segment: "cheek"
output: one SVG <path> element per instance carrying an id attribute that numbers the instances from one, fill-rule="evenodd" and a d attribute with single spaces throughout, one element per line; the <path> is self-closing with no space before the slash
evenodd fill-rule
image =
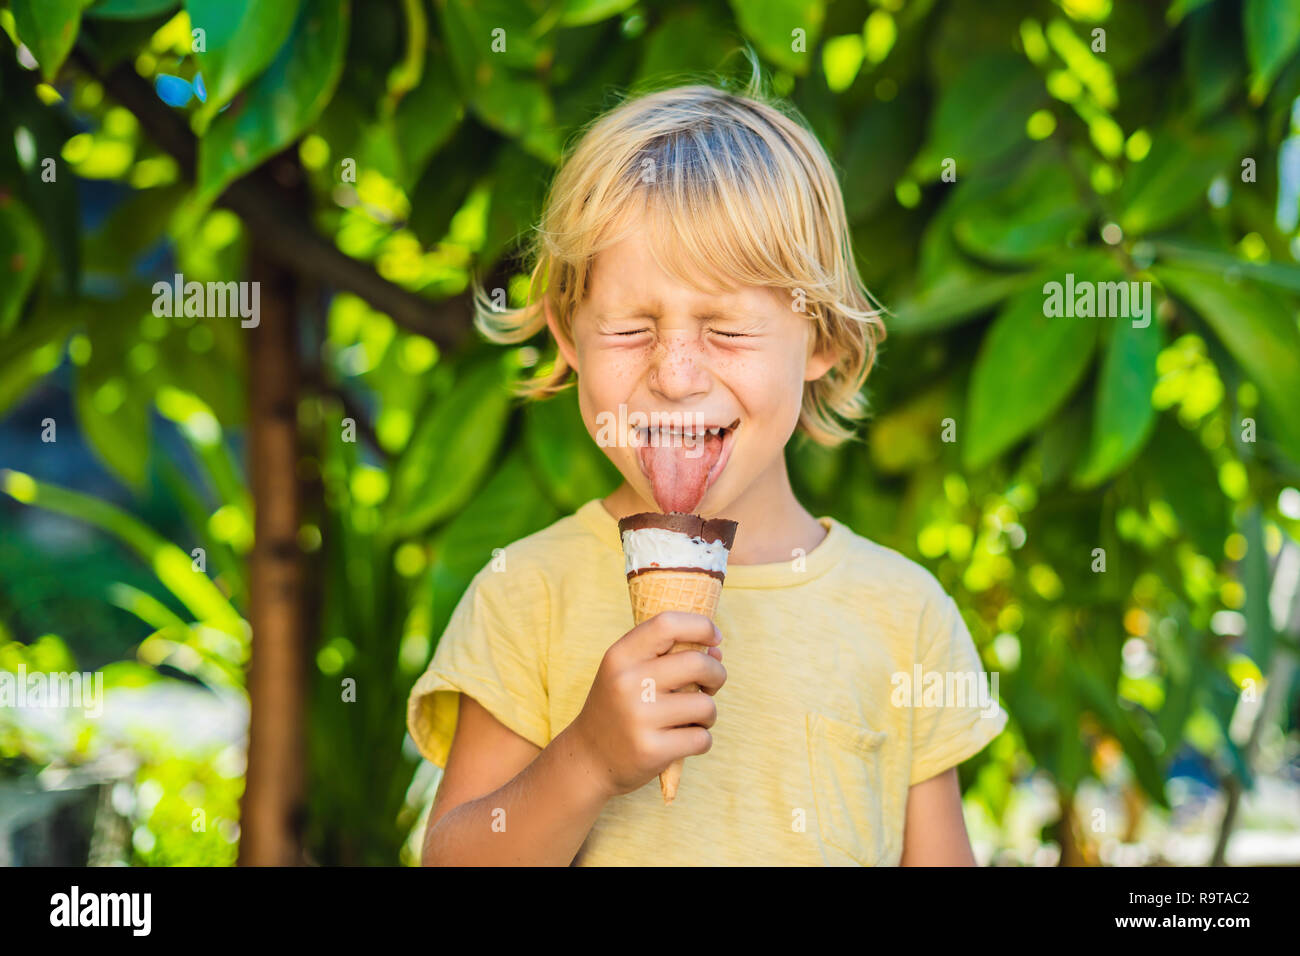
<path id="1" fill-rule="evenodd" d="M 740 355 L 721 358 L 716 366 L 724 381 L 729 382 L 737 396 L 752 414 L 760 414 L 769 419 L 783 419 L 788 417 L 789 406 L 793 406 L 796 420 L 803 395 L 802 365 L 792 361 L 789 353 L 765 353 L 760 354 Z"/>

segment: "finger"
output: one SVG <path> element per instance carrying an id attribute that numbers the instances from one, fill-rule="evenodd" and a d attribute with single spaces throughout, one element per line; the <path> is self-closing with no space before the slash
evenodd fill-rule
<path id="1" fill-rule="evenodd" d="M 715 692 L 726 680 L 726 671 L 722 664 L 707 654 L 696 651 L 686 651 L 661 657 L 652 662 L 647 662 L 643 669 L 643 673 L 654 680 L 658 693 L 671 693 L 688 684 L 698 684 L 701 689 L 708 687 Z"/>
<path id="2" fill-rule="evenodd" d="M 682 692 L 658 697 L 655 704 L 654 719 L 658 729 L 664 730 L 695 725 L 711 727 L 716 723 L 717 715 L 716 706 L 710 696 L 700 693 Z"/>
<path id="3" fill-rule="evenodd" d="M 637 659 L 642 660 L 668 653 L 676 643 L 694 643 L 708 645 L 719 645 L 722 639 L 722 634 L 707 616 L 684 611 L 665 611 L 658 614 L 629 631 L 625 638 L 629 652 Z"/>
<path id="4" fill-rule="evenodd" d="M 661 753 L 664 754 L 663 768 L 667 767 L 672 761 L 683 757 L 700 755 L 709 752 L 713 742 L 712 734 L 706 728 L 695 726 L 688 726 L 661 731 Z"/>

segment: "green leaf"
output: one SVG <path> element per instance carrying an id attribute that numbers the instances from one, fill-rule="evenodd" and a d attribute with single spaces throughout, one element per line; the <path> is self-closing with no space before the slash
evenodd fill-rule
<path id="1" fill-rule="evenodd" d="M 90 359 L 78 372 L 75 390 L 74 403 L 81 428 L 90 445 L 111 470 L 136 491 L 142 490 L 146 478 L 150 446 L 150 396 L 144 393 L 140 379 L 128 372 L 127 352 L 131 343 L 130 329 L 137 312 L 123 308 L 111 311 L 100 319 L 109 328 L 97 330 Z"/>
<path id="2" fill-rule="evenodd" d="M 912 163 L 913 175 L 923 182 L 935 181 L 941 176 L 945 159 L 955 160 L 958 179 L 965 177 L 1026 144 L 1025 121 L 1047 97 L 1041 78 L 1022 55 L 994 53 L 983 55 L 971 62 L 952 85 L 943 90 L 937 108 L 932 111 L 927 141 Z"/>
<path id="3" fill-rule="evenodd" d="M 1235 117 L 1227 117 L 1211 127 L 1190 134 L 1185 131 L 1168 129 L 1159 132 L 1147 157 L 1130 168 L 1116 197 L 1116 206 L 1121 210 L 1119 224 L 1126 236 L 1135 236 L 1167 226 L 1206 200 L 1206 189 L 1217 175 L 1235 172 L 1238 159 L 1251 140 L 1252 134 L 1249 123 Z"/>
<path id="4" fill-rule="evenodd" d="M 386 95 L 382 110 L 385 114 L 390 113 L 397 104 L 422 81 L 428 55 L 428 22 L 424 0 L 402 0 L 405 45 L 402 58 L 388 73 Z"/>
<path id="5" fill-rule="evenodd" d="M 906 170 L 909 155 L 908 144 L 915 139 L 911 131 L 916 125 L 909 114 L 912 104 L 907 104 L 902 96 L 889 101 L 871 103 L 858 113 L 848 134 L 844 159 L 844 196 L 847 214 L 852 222 L 857 222 L 871 214 L 882 202 L 893 195 L 895 184 Z"/>
<path id="6" fill-rule="evenodd" d="M 1237 88 L 1245 75 L 1246 67 L 1242 51 L 1240 19 L 1231 4 L 1219 3 L 1205 9 L 1196 11 L 1187 18 L 1187 36 L 1182 48 L 1184 77 L 1192 95 L 1193 114 L 1205 117 L 1218 109 Z"/>
<path id="7" fill-rule="evenodd" d="M 498 470 L 456 517 L 449 523 L 437 542 L 437 556 L 433 570 L 434 610 L 431 633 L 441 634 L 458 600 L 472 578 L 493 556 L 494 549 L 501 548 L 548 525 L 560 515 L 555 506 L 543 493 L 529 470 L 521 450 L 517 449 L 508 455 Z"/>
<path id="8" fill-rule="evenodd" d="M 402 183 L 408 187 L 414 185 L 436 151 L 451 138 L 465 113 L 445 58 L 438 49 L 431 47 L 419 84 L 402 99 L 392 119 L 403 167 Z"/>
<path id="9" fill-rule="evenodd" d="M 6 193 L 0 190 L 0 337 L 8 335 L 16 323 L 44 258 L 45 241 L 39 225 L 24 205 Z"/>
<path id="10" fill-rule="evenodd" d="M 560 21 L 561 25 L 568 27 L 582 26 L 596 23 L 623 12 L 636 4 L 637 0 L 564 0 Z"/>
<path id="11" fill-rule="evenodd" d="M 1085 487 L 1095 486 L 1128 465 L 1138 454 L 1150 435 L 1155 423 L 1155 410 L 1150 399 L 1156 382 L 1156 359 L 1163 345 L 1163 334 L 1158 322 L 1153 321 L 1145 328 L 1134 327 L 1131 321 L 1121 318 L 1114 323 L 1102 367 L 1096 395 L 1096 407 L 1089 450 L 1083 463 L 1075 473 L 1075 484 Z"/>
<path id="12" fill-rule="evenodd" d="M 787 446 L 786 459 L 793 481 L 805 492 L 817 500 L 833 494 L 845 468 L 847 456 L 844 447 L 828 448 L 801 434 L 798 439 Z M 872 434 L 873 444 L 878 430 L 873 429 Z"/>
<path id="13" fill-rule="evenodd" d="M 1058 157 L 1047 156 L 1021 172 L 1006 188 L 984 201 L 970 205 L 953 222 L 953 236 L 967 253 L 998 265 L 1014 266 L 1031 264 L 1067 244 L 1067 240 L 1080 232 L 1091 214 L 1079 198 L 1073 179 Z"/>
<path id="14" fill-rule="evenodd" d="M 1098 318 L 1046 316 L 1044 288 L 1035 283 L 1014 299 L 992 324 L 984 339 L 974 365 L 969 394 L 963 460 L 971 471 L 984 466 L 1051 417 L 1052 413 L 1065 402 L 1089 366 L 1098 331 Z M 1123 277 L 1113 259 L 1102 253 L 1090 253 L 1062 262 L 1049 274 L 1053 281 L 1064 282 L 1067 272 L 1090 282 L 1114 281 Z"/>
<path id="15" fill-rule="evenodd" d="M 525 408 L 524 441 L 530 462 L 551 500 L 564 511 L 573 511 L 590 500 L 608 495 L 620 482 L 620 474 L 608 458 L 595 444 L 584 426 L 574 390 L 569 389 L 550 399 L 532 403 Z"/>
<path id="16" fill-rule="evenodd" d="M 1152 244 L 1161 259 L 1196 267 L 1226 275 L 1234 275 L 1256 282 L 1295 292 L 1300 292 L 1300 270 L 1291 265 L 1252 262 L 1241 259 L 1234 255 L 1188 241 L 1174 240 L 1153 240 Z"/>
<path id="17" fill-rule="evenodd" d="M 955 273 L 912 298 L 899 304 L 892 316 L 886 319 L 889 332 L 904 335 L 930 332 L 960 323 L 990 309 L 1005 299 L 1023 289 L 1032 277 L 1026 273 L 1003 275 L 990 272 L 978 277 Z"/>
<path id="18" fill-rule="evenodd" d="M 544 37 L 546 4 L 537 0 L 439 0 L 439 7 L 449 54 L 458 70 L 468 80 L 473 72 L 496 64 L 533 72 L 549 64 L 549 41 Z"/>
<path id="19" fill-rule="evenodd" d="M 1295 462 L 1300 463 L 1300 421 L 1295 414 L 1295 401 L 1300 392 L 1300 331 L 1297 327 L 1293 308 L 1271 291 L 1246 283 L 1231 284 L 1217 274 L 1180 266 L 1154 266 L 1152 271 L 1175 296 L 1192 306 L 1212 329 L 1230 354 L 1258 387 L 1283 450 Z"/>
<path id="20" fill-rule="evenodd" d="M 1173 414 L 1160 416 L 1154 435 L 1136 467 L 1145 483 L 1152 484 L 1146 495 L 1149 499 L 1162 498 L 1172 509 L 1182 529 L 1199 552 L 1217 561 L 1222 554 L 1225 540 L 1229 531 L 1229 503 L 1219 489 L 1217 468 L 1196 435 L 1181 426 Z"/>
<path id="21" fill-rule="evenodd" d="M 59 175 L 50 182 L 45 161 L 59 156 L 65 142 L 78 130 L 70 121 L 70 111 L 48 106 L 38 98 L 31 76 L 21 69 L 7 37 L 0 32 L 1 87 L 0 96 L 5 108 L 0 111 L 0 140 L 13 144 L 18 129 L 23 127 L 35 145 L 29 165 L 19 163 L 16 150 L 10 150 L 7 157 L 0 149 L 0 195 L 14 187 L 42 230 L 52 264 L 57 267 L 50 272 L 49 289 L 62 297 L 75 294 L 80 276 L 80 223 L 77 176 Z M 57 165 L 56 171 L 61 174 L 67 167 Z"/>
<path id="22" fill-rule="evenodd" d="M 426 168 L 416 184 L 412 193 L 409 226 L 424 245 L 433 246 L 446 236 L 453 216 L 463 205 L 476 181 L 481 177 L 485 165 L 493 161 L 497 138 L 478 124 L 474 122 L 463 124 L 452 140 Z"/>
<path id="23" fill-rule="evenodd" d="M 1064 479 L 1074 468 L 1085 450 L 1089 415 L 1089 404 L 1081 394 L 1076 396 L 1042 428 L 1035 446 L 1038 459 L 1041 463 L 1042 486 L 1046 488 L 1054 486 Z"/>
<path id="24" fill-rule="evenodd" d="M 12 0 L 12 10 L 16 32 L 41 67 L 41 73 L 47 82 L 52 82 L 75 43 L 79 31 L 82 11 L 89 0 Z"/>
<path id="25" fill-rule="evenodd" d="M 781 68 L 801 77 L 807 73 L 812 63 L 825 14 L 824 4 L 816 0 L 732 0 L 732 8 L 738 24 L 747 36 L 754 41 L 762 55 Z"/>
<path id="26" fill-rule="evenodd" d="M 740 44 L 740 38 L 728 29 L 728 25 L 702 8 L 695 7 L 672 12 L 649 34 L 645 42 L 636 80 L 638 84 L 649 81 L 659 83 L 669 80 L 685 80 L 688 76 L 715 70 Z"/>
<path id="27" fill-rule="evenodd" d="M 1245 36 L 1247 53 L 1252 67 L 1251 98 L 1256 103 L 1262 102 L 1278 74 L 1300 45 L 1300 5 L 1291 0 L 1246 0 L 1243 12 L 1243 31 Z"/>
<path id="28" fill-rule="evenodd" d="M 1164 791 L 1164 777 L 1151 749 L 1137 729 L 1132 712 L 1121 708 L 1117 702 L 1115 687 L 1106 685 L 1088 667 L 1074 666 L 1068 671 L 1085 701 L 1092 707 L 1100 721 L 1121 743 L 1124 754 L 1132 764 L 1137 779 L 1149 796 L 1160 806 L 1168 807 L 1167 798 Z"/>
<path id="29" fill-rule="evenodd" d="M 33 386 L 61 364 L 64 344 L 77 316 L 75 309 L 45 314 L 6 339 L 0 353 L 0 416 L 22 399 Z"/>
<path id="30" fill-rule="evenodd" d="M 486 269 L 525 234 L 539 214 L 543 196 L 551 175 L 551 168 L 512 144 L 508 144 L 503 150 L 494 168 L 486 235 L 479 253 L 479 264 Z"/>
<path id="31" fill-rule="evenodd" d="M 1265 545 L 1264 530 L 1260 507 L 1253 504 L 1243 520 L 1246 552 L 1241 564 L 1241 578 L 1245 591 L 1246 642 L 1251 657 L 1261 669 L 1267 671 L 1272 656 L 1275 634 L 1270 608 L 1270 560 Z"/>
<path id="32" fill-rule="evenodd" d="M 202 202 L 214 200 L 230 182 L 249 171 L 296 139 L 320 114 L 332 94 L 342 68 L 348 24 L 347 0 L 305 0 L 290 38 L 267 70 L 248 88 L 245 99 L 217 117 L 199 143 L 199 188 Z"/>
<path id="33" fill-rule="evenodd" d="M 898 304 L 893 319 L 888 321 L 890 331 L 905 334 L 929 331 L 959 323 L 984 312 L 1024 287 L 1034 277 L 1028 273 L 1009 273 L 989 269 L 974 262 L 963 253 L 953 236 L 954 224 L 971 210 L 994 201 L 1002 191 L 1013 187 L 1019 173 L 1016 167 L 995 174 L 961 179 L 952 194 L 926 225 L 921 241 L 917 275 L 920 288 Z"/>
<path id="34" fill-rule="evenodd" d="M 1205 646 L 1207 631 L 1189 627 L 1185 619 L 1178 622 L 1187 630 L 1184 647 L 1179 647 L 1183 642 L 1169 641 L 1162 650 L 1161 660 L 1166 688 L 1165 698 L 1156 717 L 1158 733 L 1167 743 L 1181 740 L 1184 728 L 1196 705 L 1207 677 L 1214 673 L 1207 665 Z"/>
<path id="35" fill-rule="evenodd" d="M 247 637 L 247 626 L 213 582 L 205 575 L 193 570 L 191 557 L 175 545 L 168 542 L 133 516 L 112 504 L 87 495 L 35 480 L 25 473 L 0 469 L 0 489 L 18 501 L 77 518 L 108 532 L 134 551 L 150 566 L 162 584 L 201 621 L 240 638 Z"/>
<path id="36" fill-rule="evenodd" d="M 520 142 L 531 154 L 551 164 L 559 160 L 560 139 L 550 93 L 534 72 L 550 62 L 551 50 L 536 35 L 540 11 L 534 3 L 513 3 L 508 0 L 486 3 L 472 3 L 467 0 L 445 0 L 439 7 L 447 51 L 455 73 L 476 115 L 488 126 Z"/>
<path id="37" fill-rule="evenodd" d="M 179 183 L 168 186 L 131 191 L 93 231 L 86 229 L 82 242 L 86 272 L 93 274 L 118 276 L 132 273 L 137 260 L 164 237 L 173 213 L 188 190 L 186 184 Z"/>
<path id="38" fill-rule="evenodd" d="M 196 54 L 207 90 L 207 100 L 197 111 L 203 125 L 273 62 L 294 28 L 303 0 L 277 0 L 269 3 L 262 0 L 185 0 L 192 30 L 203 30 L 204 51 Z"/>
<path id="39" fill-rule="evenodd" d="M 455 512 L 470 498 L 497 452 L 510 408 L 502 359 L 495 357 L 465 374 L 464 379 L 428 413 L 422 417 L 408 445 L 393 471 L 393 490 L 388 502 L 387 532 L 394 537 L 417 534 Z"/>
<path id="40" fill-rule="evenodd" d="M 143 19 L 169 12 L 179 4 L 180 0 L 97 0 L 84 12 L 87 18 L 104 19 L 129 20 Z"/>

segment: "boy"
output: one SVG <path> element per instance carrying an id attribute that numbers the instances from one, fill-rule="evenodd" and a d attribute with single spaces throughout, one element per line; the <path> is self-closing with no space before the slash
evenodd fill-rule
<path id="1" fill-rule="evenodd" d="M 827 517 L 815 518 L 794 498 L 783 451 L 797 427 L 827 445 L 844 441 L 865 412 L 861 390 L 884 328 L 854 264 L 840 190 L 826 155 L 811 133 L 769 103 L 705 86 L 689 86 L 634 98 L 599 118 L 558 172 L 539 227 L 530 302 L 515 313 L 480 308 L 478 326 L 496 342 L 520 342 L 548 327 L 559 354 L 527 387 L 535 395 L 558 391 L 575 375 L 583 422 L 625 478 L 615 492 L 505 549 L 505 570 L 483 569 L 469 586 L 409 701 L 408 728 L 424 756 L 446 769 L 426 828 L 425 864 L 660 865 L 973 865 L 955 768 L 999 734 L 1008 720 L 1001 708 L 947 693 L 921 707 L 896 687 L 916 672 L 984 689 L 985 673 L 957 609 L 928 571 Z M 633 628 L 616 520 L 645 511 L 683 511 L 740 522 L 714 624 L 700 614 L 663 613 Z M 688 757 L 676 801 L 665 807 L 655 777 L 679 757 Z M 665 432 L 649 443 L 635 415 L 684 423 L 691 440 Z M 668 653 L 678 641 L 710 645 L 708 652 Z M 693 682 L 704 693 L 671 693 Z"/>

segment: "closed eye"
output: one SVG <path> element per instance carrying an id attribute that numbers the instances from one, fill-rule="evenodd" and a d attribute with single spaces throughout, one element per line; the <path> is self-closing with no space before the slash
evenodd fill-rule
<path id="1" fill-rule="evenodd" d="M 626 331 L 611 333 L 618 336 L 633 336 L 643 334 L 649 331 L 648 329 L 637 329 L 639 330 Z"/>
<path id="2" fill-rule="evenodd" d="M 714 334 L 729 338 L 749 337 L 747 333 L 739 333 L 727 332 L 715 329 L 708 330 Z"/>

